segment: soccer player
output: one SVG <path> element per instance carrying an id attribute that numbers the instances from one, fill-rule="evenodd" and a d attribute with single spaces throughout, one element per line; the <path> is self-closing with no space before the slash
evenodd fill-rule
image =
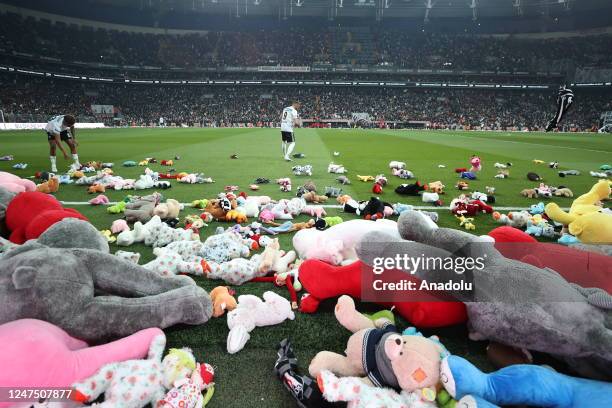
<path id="1" fill-rule="evenodd" d="M 289 106 L 283 109 L 281 119 L 282 152 L 285 160 L 288 161 L 292 161 L 290 156 L 295 146 L 294 127 L 300 125 L 299 115 L 297 109 L 301 108 L 299 101 L 293 101 L 291 106 Z"/>
<path id="2" fill-rule="evenodd" d="M 47 133 L 50 150 L 51 172 L 57 172 L 56 153 L 56 148 L 59 148 L 63 154 L 64 158 L 67 160 L 68 156 L 61 143 L 63 141 L 67 143 L 71 151 L 75 166 L 80 167 L 78 155 L 76 147 L 78 146 L 74 125 L 76 121 L 75 117 L 72 115 L 57 115 L 49 120 L 45 128 Z"/>
<path id="3" fill-rule="evenodd" d="M 549 132 L 558 127 L 561 121 L 572 105 L 574 101 L 574 95 L 572 90 L 564 85 L 559 89 L 557 100 L 557 111 L 553 119 L 549 123 L 546 128 L 546 132 Z"/>

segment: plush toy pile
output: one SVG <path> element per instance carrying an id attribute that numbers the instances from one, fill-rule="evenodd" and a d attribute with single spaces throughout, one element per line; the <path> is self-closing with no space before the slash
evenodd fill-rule
<path id="1" fill-rule="evenodd" d="M 201 196 L 185 205 L 172 197 L 172 185 L 213 183 L 204 173 L 155 172 L 156 158 L 122 162 L 142 174 L 128 180 L 114 173 L 112 163 L 90 162 L 61 175 L 40 174 L 40 184 L 0 171 L 0 343 L 8 345 L 0 353 L 0 367 L 11 367 L 0 375 L 0 385 L 14 387 L 73 387 L 78 402 L 89 403 L 103 397 L 103 407 L 201 407 L 212 397 L 214 368 L 196 360 L 190 349 L 170 349 L 164 358 L 164 329 L 177 325 L 204 325 L 211 317 L 227 319 L 226 351 L 232 355 L 244 349 L 255 328 L 280 324 L 293 331 L 297 313 L 317 313 L 330 298 L 339 324 L 351 332 L 345 347 L 318 352 L 301 375 L 289 340 L 279 344 L 275 372 L 300 406 L 325 407 L 344 402 L 353 407 L 389 406 L 424 408 L 484 407 L 512 405 L 571 407 L 612 406 L 610 382 L 612 378 L 612 286 L 607 272 L 612 268 L 612 214 L 601 204 L 610 198 L 610 181 L 602 179 L 581 196 L 564 186 L 552 186 L 530 170 L 522 196 L 533 199 L 524 210 L 501 212 L 504 196 L 486 181 L 482 158 L 473 155 L 467 168 L 456 168 L 455 191 L 432 176 L 427 183 L 416 180 L 405 161 L 389 161 L 389 174 L 355 175 L 339 164 L 328 164 L 329 185 L 317 185 L 308 178 L 316 172 L 312 165 L 295 165 L 289 170 L 301 181 L 293 193 L 290 177 L 277 178 L 279 199 L 249 194 L 236 185 L 221 186 L 217 195 Z M 537 351 L 564 362 L 572 372 L 594 380 L 567 376 L 533 364 L 510 366 L 488 375 L 445 348 L 436 336 L 425 337 L 413 327 L 402 329 L 395 322 L 396 315 L 420 329 L 466 324 L 472 340 L 487 340 L 525 351 Z M 64 188 L 80 188 L 90 204 L 110 218 L 99 232 L 80 212 L 63 206 L 53 195 L 61 195 Z M 402 259 L 442 259 L 457 267 L 477 258 L 483 267 L 465 267 L 464 274 L 437 262 L 416 267 L 381 264 L 381 260 Z M 372 292 L 373 281 L 386 277 L 419 288 L 408 292 L 390 289 L 386 294 Z M 485 214 L 501 225 L 485 236 L 473 235 Z M 358 313 L 355 299 L 389 308 L 371 315 Z M 372 196 L 361 200 L 347 195 L 354 179 Z M 278 288 L 259 297 L 245 292 L 248 283 Z M 386 198 L 393 194 L 412 198 L 433 212 Z M 495 180 L 509 177 L 510 163 L 494 163 Z M 455 229 L 437 226 L 440 210 L 454 217 Z M 556 177 L 581 176 L 577 170 L 559 170 L 559 162 L 550 162 Z M 141 263 L 137 244 L 150 247 L 154 258 Z M 568 246 L 539 244 L 534 237 L 557 239 Z M 253 192 L 271 179 L 259 176 L 249 188 Z M 195 282 L 213 280 L 210 295 Z M 180 164 L 178 157 L 159 161 L 161 166 Z M 278 234 L 291 234 L 291 245 L 282 244 Z M 113 202 L 121 190 L 134 190 L 133 194 Z M 328 208 L 336 206 L 348 216 L 338 216 Z M 111 255 L 109 242 L 122 248 Z"/>

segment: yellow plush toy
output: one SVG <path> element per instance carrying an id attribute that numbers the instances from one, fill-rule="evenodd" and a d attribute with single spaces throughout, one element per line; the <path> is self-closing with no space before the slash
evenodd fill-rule
<path id="1" fill-rule="evenodd" d="M 601 180 L 593 186 L 589 192 L 575 199 L 570 208 L 569 213 L 564 212 L 556 203 L 548 203 L 545 208 L 545 213 L 553 220 L 568 226 L 569 232 L 578 238 L 582 243 L 604 244 L 608 244 L 612 243 L 612 215 L 601 212 L 602 208 L 599 202 L 609 198 L 611 193 L 610 182 L 607 180 Z"/>

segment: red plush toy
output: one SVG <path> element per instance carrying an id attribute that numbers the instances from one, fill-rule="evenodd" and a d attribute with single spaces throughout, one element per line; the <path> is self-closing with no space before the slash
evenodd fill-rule
<path id="1" fill-rule="evenodd" d="M 344 266 L 334 266 L 318 260 L 308 259 L 301 264 L 299 270 L 299 278 L 303 288 L 309 293 L 301 298 L 300 311 L 307 313 L 314 313 L 322 300 L 339 296 L 345 294 L 355 298 L 362 298 L 362 272 L 368 266 L 360 261 Z M 465 306 L 462 302 L 446 301 L 439 301 L 434 295 L 429 295 L 430 301 L 388 302 L 375 302 L 385 307 L 394 306 L 394 310 L 414 325 L 421 328 L 442 327 L 465 322 L 467 318 Z M 425 299 L 428 295 L 419 291 L 418 295 L 419 299 Z M 404 275 L 407 280 L 418 280 L 410 275 Z"/>
<path id="2" fill-rule="evenodd" d="M 600 288 L 612 294 L 612 281 L 609 274 L 612 269 L 612 257 L 598 253 L 576 249 L 553 243 L 541 243 L 531 236 L 520 230 L 509 226 L 502 226 L 491 231 L 488 235 L 495 239 L 497 249 L 506 257 L 528 263 L 540 268 L 550 268 L 558 273 L 569 282 L 577 284 L 583 287 L 594 288 Z"/>
<path id="3" fill-rule="evenodd" d="M 491 214 L 494 208 L 479 200 L 474 200 L 464 195 L 461 195 L 455 199 L 451 201 L 450 207 L 453 214 L 457 215 L 470 216 L 474 216 L 481 213 L 486 213 Z"/>
<path id="4" fill-rule="evenodd" d="M 65 218 L 76 218 L 87 221 L 87 218 L 74 209 L 65 209 L 53 196 L 38 192 L 24 192 L 17 195 L 8 205 L 6 211 L 6 225 L 11 233 L 9 238 L 11 242 L 21 244 L 30 239 L 36 239 L 53 224 Z"/>
<path id="5" fill-rule="evenodd" d="M 381 184 L 379 183 L 374 183 L 372 188 L 372 192 L 375 194 L 382 194 L 383 192 L 383 188 Z"/>

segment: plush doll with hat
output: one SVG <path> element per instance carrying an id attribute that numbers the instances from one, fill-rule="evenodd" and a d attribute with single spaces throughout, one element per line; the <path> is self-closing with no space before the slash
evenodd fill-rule
<path id="1" fill-rule="evenodd" d="M 436 227 L 422 214 L 413 211 L 403 213 L 398 219 L 398 228 L 402 239 L 393 238 L 380 232 L 366 234 L 357 248 L 359 259 L 372 266 L 377 258 L 393 258 L 397 256 L 418 257 L 462 258 L 461 262 L 466 262 L 466 257 L 482 260 L 482 267 L 474 267 L 469 274 L 459 274 L 436 265 L 414 271 L 404 271 L 408 277 L 410 272 L 429 283 L 454 283 L 460 285 L 472 282 L 472 290 L 454 290 L 450 294 L 465 303 L 468 311 L 470 332 L 473 339 L 487 339 L 520 348 L 548 353 L 567 362 L 575 370 L 583 375 L 612 378 L 612 333 L 610 329 L 612 296 L 601 290 L 573 285 L 553 270 L 504 257 L 487 238 L 478 237 L 459 230 Z M 370 243 L 385 242 L 385 246 Z M 305 286 L 303 274 L 299 274 Z"/>
<path id="2" fill-rule="evenodd" d="M 0 259 L 0 324 L 23 318 L 43 319 L 64 329 L 72 336 L 88 341 L 98 341 L 115 337 L 126 336 L 148 327 L 165 328 L 179 323 L 204 324 L 213 312 L 209 295 L 190 278 L 183 276 L 163 277 L 138 265 L 110 254 L 108 244 L 98 231 L 89 223 L 78 219 L 68 218 L 56 223 L 34 240 L 10 251 Z"/>
<path id="3" fill-rule="evenodd" d="M 596 243 L 607 244 L 612 243 L 612 215 L 602 211 L 601 201 L 610 198 L 610 182 L 607 180 L 601 180 L 592 187 L 590 191 L 575 199 L 570 208 L 569 212 L 565 212 L 555 203 L 550 203 L 546 205 L 545 211 L 549 218 L 568 227 L 570 233 L 575 236 L 583 243 Z"/>
<path id="4" fill-rule="evenodd" d="M 158 402 L 162 401 L 167 391 L 172 388 L 176 381 L 189 377 L 196 368 L 195 359 L 190 349 L 170 349 L 167 355 L 162 359 L 166 343 L 165 335 L 161 334 L 154 339 L 150 347 L 147 359 L 137 360 L 130 360 L 116 363 L 112 363 L 102 367 L 96 374 L 73 384 L 75 392 L 73 399 L 82 403 L 95 401 L 100 395 L 104 394 L 106 405 L 118 408 L 139 408 L 151 405 L 156 406 Z"/>
<path id="5" fill-rule="evenodd" d="M 530 406 L 564 408 L 578 408 L 607 407 L 612 406 L 612 383 L 577 378 L 558 373 L 551 368 L 526 364 L 511 365 L 493 373 L 484 373 L 462 357 L 452 355 L 445 358 L 442 362 L 442 384 L 451 396 L 459 400 L 457 406 L 475 408 L 493 408 L 501 406 Z"/>
<path id="6" fill-rule="evenodd" d="M 339 323 L 353 333 L 346 345 L 345 356 L 327 351 L 319 352 L 310 363 L 309 372 L 311 376 L 318 377 L 325 369 L 342 376 L 368 377 L 366 383 L 381 387 L 387 387 L 399 391 L 418 392 L 431 402 L 435 401 L 436 387 L 440 379 L 440 361 L 449 354 L 436 337 L 427 338 L 414 332 L 409 331 L 404 334 L 399 333 L 394 325 L 387 318 L 380 318 L 374 321 L 356 311 L 354 301 L 348 296 L 343 296 L 338 299 L 335 309 L 335 315 Z"/>
<path id="7" fill-rule="evenodd" d="M 0 325 L 0 341 L 4 346 L 0 351 L 0 365 L 4 368 L 0 372 L 0 385 L 11 388 L 28 388 L 43 387 L 68 389 L 74 383 L 94 375 L 101 367 L 117 362 L 145 358 L 155 338 L 163 335 L 162 329 L 148 328 L 112 342 L 91 347 L 85 342 L 70 335 L 59 327 L 45 321 L 32 319 L 20 319 Z M 11 402 L 0 402 L 0 407 L 15 406 Z"/>

